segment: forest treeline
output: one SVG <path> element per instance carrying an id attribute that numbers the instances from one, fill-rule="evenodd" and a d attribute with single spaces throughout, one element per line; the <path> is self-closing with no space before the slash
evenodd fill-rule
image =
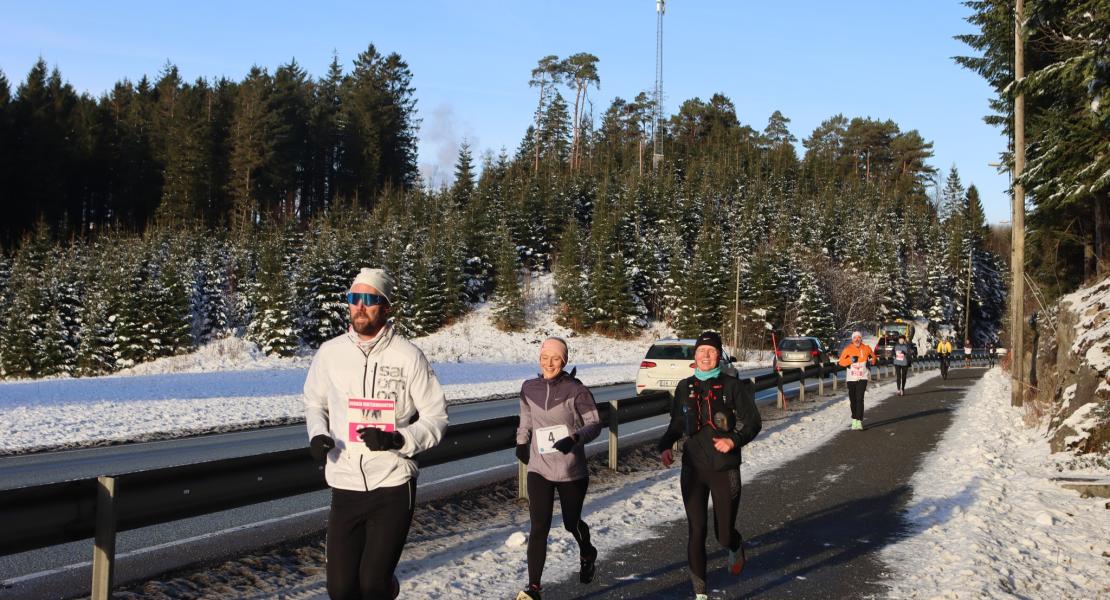
<path id="1" fill-rule="evenodd" d="M 369 47 L 346 73 L 336 58 L 326 76 L 315 80 L 294 64 L 252 69 L 243 81 L 183 82 L 171 64 L 154 81 L 122 82 L 100 99 L 78 94 L 40 60 L 12 95 L 5 80 L 0 88 L 5 143 L 4 170 L 14 183 L 4 191 L 4 207 L 23 221 L 4 223 L 9 250 L 0 260 L 0 366 L 5 377 L 103 373 L 188 350 L 214 337 L 242 333 L 272 354 L 288 355 L 345 330 L 346 310 L 341 297 L 358 265 L 383 265 L 398 276 L 397 325 L 413 335 L 427 334 L 461 316 L 476 302 L 495 300 L 497 324 L 508 330 L 524 327 L 523 279 L 554 271 L 560 321 L 577 331 L 630 336 L 653 319 L 664 319 L 686 336 L 709 327 L 756 348 L 768 330 L 830 338 L 847 329 L 871 326 L 881 318 L 925 316 L 985 341 L 996 337 L 1005 301 L 1005 267 L 987 245 L 988 230 L 977 190 L 964 185 L 955 166 L 942 179 L 930 164 L 933 146 L 916 131 L 888 120 L 832 115 L 800 142 L 789 132 L 789 118 L 776 111 L 760 126 L 744 122 L 726 95 L 687 99 L 657 124 L 651 95 L 612 99 L 600 116 L 590 111 L 604 71 L 598 58 L 586 53 L 539 58 L 530 82 L 537 92 L 535 117 L 515 149 L 477 156 L 463 143 L 452 184 L 432 190 L 418 179 L 414 146 L 419 122 L 410 72 L 402 58 Z M 664 160 L 653 162 L 651 134 L 660 133 Z"/>
<path id="2" fill-rule="evenodd" d="M 955 58 L 959 64 L 981 75 L 996 92 L 986 122 L 1002 127 L 1012 142 L 1004 158 L 1009 171 L 1013 173 L 1014 97 L 1020 90 L 1025 104 L 1026 168 L 1022 176 L 1030 208 L 1027 219 L 1026 271 L 1037 285 L 1042 305 L 1084 283 L 1110 274 L 1110 43 L 1110 0 L 1025 0 L 1023 20 L 1025 79 L 1015 86 L 1015 4 L 1013 0 L 970 0 L 963 3 L 973 11 L 968 20 L 979 31 L 956 37 L 980 54 Z"/>

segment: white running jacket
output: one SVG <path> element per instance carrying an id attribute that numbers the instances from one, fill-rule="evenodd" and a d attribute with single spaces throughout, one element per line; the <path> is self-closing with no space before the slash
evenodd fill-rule
<path id="1" fill-rule="evenodd" d="M 418 467 L 411 457 L 438 444 L 444 435 L 448 423 L 445 396 L 434 372 L 420 349 L 396 333 L 391 325 L 383 330 L 377 343 L 365 354 L 347 333 L 331 339 L 322 344 L 313 358 L 304 387 L 306 425 L 309 440 L 322 433 L 329 436 L 337 443 L 327 456 L 325 475 L 328 485 L 338 489 L 365 491 L 404 484 L 418 473 Z M 371 452 L 366 447 L 349 421 L 353 399 L 371 399 L 393 401 L 395 405 L 394 422 L 404 439 L 404 445 L 398 450 Z"/>

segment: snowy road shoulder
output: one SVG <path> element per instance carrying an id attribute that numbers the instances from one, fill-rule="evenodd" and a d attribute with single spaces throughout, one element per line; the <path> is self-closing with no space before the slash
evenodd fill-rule
<path id="1" fill-rule="evenodd" d="M 1052 455 L 1039 430 L 1024 427 L 1020 411 L 1011 408 L 1008 376 L 997 367 L 986 374 L 969 392 L 956 414 L 954 423 L 911 482 L 915 495 L 906 512 L 914 530 L 908 539 L 883 550 L 882 559 L 892 568 L 891 598 L 1085 598 L 1110 597 L 1110 516 L 1105 499 L 1084 499 L 1051 480 L 1076 461 L 1067 455 Z M 1086 473 L 1106 476 L 1106 469 L 1088 467 Z"/>

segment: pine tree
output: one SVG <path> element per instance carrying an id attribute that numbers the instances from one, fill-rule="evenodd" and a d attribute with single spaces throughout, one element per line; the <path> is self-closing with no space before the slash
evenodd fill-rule
<path id="1" fill-rule="evenodd" d="M 557 322 L 576 331 L 584 331 L 590 324 L 590 306 L 586 303 L 588 281 L 583 263 L 582 240 L 576 220 L 572 219 L 563 234 L 554 272 L 556 294 L 559 304 L 557 311 Z"/>
<path id="2" fill-rule="evenodd" d="M 268 355 L 281 356 L 292 356 L 297 351 L 297 340 L 294 329 L 294 319 L 288 281 L 282 266 L 284 252 L 279 242 L 271 240 L 264 243 L 259 258 L 259 285 L 257 291 L 257 298 L 254 303 L 257 308 L 256 313 L 248 328 L 248 339 L 258 344 L 261 350 Z"/>
<path id="3" fill-rule="evenodd" d="M 438 243 L 425 238 L 422 250 L 416 258 L 413 273 L 412 291 L 408 305 L 407 327 L 416 336 L 423 336 L 434 332 L 442 325 L 446 317 L 444 307 L 445 303 L 442 270 L 436 260 L 435 247 Z"/>
<path id="4" fill-rule="evenodd" d="M 475 184 L 473 169 L 473 161 L 470 146 L 466 139 L 461 144 L 455 166 L 454 182 L 451 188 L 451 197 L 456 207 L 463 209 L 468 205 L 474 192 Z"/>
<path id="5" fill-rule="evenodd" d="M 811 269 L 808 265 L 799 264 L 799 288 L 796 330 L 799 335 L 815 337 L 827 345 L 834 339 L 836 332 L 836 326 L 828 309 L 829 305 L 828 299 L 825 293 L 820 287 Z"/>
<path id="6" fill-rule="evenodd" d="M 503 331 L 517 331 L 525 327 L 525 317 L 523 297 L 519 277 L 520 267 L 517 250 L 511 240 L 506 226 L 502 225 L 497 230 L 496 285 L 493 297 L 496 307 L 493 311 L 493 324 Z"/>

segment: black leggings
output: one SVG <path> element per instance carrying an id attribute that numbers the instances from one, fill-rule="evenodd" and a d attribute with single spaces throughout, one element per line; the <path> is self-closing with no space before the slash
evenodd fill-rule
<path id="1" fill-rule="evenodd" d="M 561 510 L 565 529 L 570 532 L 578 544 L 582 555 L 592 554 L 594 549 L 590 542 L 589 526 L 580 518 L 588 485 L 588 477 L 568 482 L 551 482 L 535 472 L 528 472 L 527 477 L 527 486 L 531 527 L 527 551 L 529 583 L 539 586 L 546 558 L 548 535 L 551 528 L 555 491 L 558 490 Z"/>
<path id="2" fill-rule="evenodd" d="M 374 489 L 368 492 L 333 489 L 330 513 L 327 525 L 326 556 L 327 590 L 331 600 L 392 600 L 392 581 L 413 517 L 416 486 L 415 478 L 398 486 Z"/>
<path id="3" fill-rule="evenodd" d="M 867 380 L 847 381 L 848 392 L 850 403 L 852 419 L 862 420 L 864 411 L 864 396 L 868 381 Z"/>
<path id="4" fill-rule="evenodd" d="M 905 388 L 907 376 L 909 369 L 909 365 L 895 365 L 896 374 L 897 390 L 904 390 Z"/>
<path id="5" fill-rule="evenodd" d="M 741 481 L 739 468 L 716 472 L 697 469 L 684 460 L 681 469 L 680 486 L 688 523 L 688 561 L 695 594 L 704 594 L 706 587 L 707 556 L 706 549 L 708 500 L 712 495 L 714 508 L 714 529 L 717 540 L 721 546 L 733 551 L 738 551 L 742 543 L 742 537 L 735 527 L 741 494 Z"/>

